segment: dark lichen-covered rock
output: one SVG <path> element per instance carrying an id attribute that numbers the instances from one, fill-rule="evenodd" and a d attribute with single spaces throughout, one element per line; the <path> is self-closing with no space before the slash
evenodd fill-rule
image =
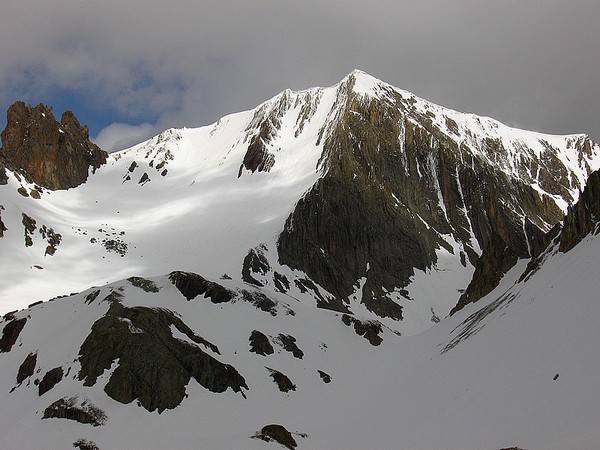
<path id="1" fill-rule="evenodd" d="M 73 447 L 77 448 L 81 450 L 101 450 L 94 442 L 86 439 L 80 438 L 73 442 Z"/>
<path id="2" fill-rule="evenodd" d="M 383 340 L 380 336 L 383 330 L 381 323 L 374 321 L 362 321 L 347 314 L 342 314 L 342 322 L 348 326 L 352 326 L 357 335 L 362 336 L 370 342 L 374 346 L 380 345 Z"/>
<path id="3" fill-rule="evenodd" d="M 0 339 L 0 352 L 8 352 L 12 349 L 25 325 L 27 320 L 25 317 L 21 319 L 14 319 L 5 325 L 2 332 L 2 336 Z"/>
<path id="4" fill-rule="evenodd" d="M 351 313 L 345 300 L 339 297 L 334 297 L 323 294 L 315 284 L 311 280 L 304 278 L 294 280 L 294 283 L 299 290 L 303 293 L 310 293 L 315 298 L 318 309 L 319 308 L 345 313 Z"/>
<path id="5" fill-rule="evenodd" d="M 50 255 L 50 256 L 54 255 L 58 247 L 62 240 L 62 235 L 56 232 L 52 228 L 48 228 L 46 225 L 42 225 L 39 230 L 39 232 L 43 238 L 47 241 L 47 247 L 45 251 L 45 255 Z"/>
<path id="6" fill-rule="evenodd" d="M 323 381 L 323 382 L 327 384 L 331 382 L 331 376 L 325 372 L 321 370 L 318 370 L 319 375 Z"/>
<path id="7" fill-rule="evenodd" d="M 296 391 L 296 385 L 285 375 L 277 370 L 266 367 L 269 372 L 270 376 L 277 385 L 280 391 L 286 393 L 290 391 Z"/>
<path id="8" fill-rule="evenodd" d="M 17 377 L 17 383 L 21 384 L 23 381 L 33 375 L 37 362 L 37 351 L 28 355 L 20 366 L 18 370 Z"/>
<path id="9" fill-rule="evenodd" d="M 36 220 L 24 213 L 22 213 L 22 223 L 24 227 L 25 245 L 29 247 L 33 245 L 32 236 L 37 227 L 36 224 Z"/>
<path id="10" fill-rule="evenodd" d="M 264 356 L 274 353 L 274 349 L 267 336 L 261 332 L 257 330 L 253 330 L 249 338 L 250 347 L 250 351 Z"/>
<path id="11" fill-rule="evenodd" d="M 1 217 L 1 213 L 4 209 L 4 205 L 0 205 L 0 237 L 1 239 L 4 235 L 4 232 L 8 230 L 3 222 Z"/>
<path id="12" fill-rule="evenodd" d="M 450 311 L 450 315 L 454 314 L 468 304 L 478 300 L 490 292 L 497 286 L 504 275 L 517 262 L 518 256 L 499 235 L 489 241 L 488 245 L 484 250 L 480 259 L 478 260 L 472 280 L 467 288 L 460 298 L 456 306 Z"/>
<path id="13" fill-rule="evenodd" d="M 302 359 L 304 355 L 303 351 L 297 346 L 296 342 L 296 338 L 290 335 L 279 334 L 277 338 L 276 337 L 276 342 L 282 346 L 285 350 L 293 354 L 293 356 L 299 359 Z"/>
<path id="14" fill-rule="evenodd" d="M 275 289 L 279 291 L 280 292 L 285 293 L 289 291 L 290 287 L 290 282 L 286 276 L 281 274 L 277 272 L 274 272 L 273 279 L 275 287 Z"/>
<path id="15" fill-rule="evenodd" d="M 291 450 L 295 449 L 298 445 L 291 432 L 281 425 L 277 424 L 271 424 L 263 427 L 260 431 L 253 436 L 255 438 L 261 439 L 267 442 L 275 441 L 276 442 Z"/>
<path id="16" fill-rule="evenodd" d="M 258 133 L 254 135 L 251 139 L 245 155 L 244 156 L 242 166 L 239 175 L 241 176 L 242 167 L 253 173 L 257 171 L 262 172 L 269 172 L 275 162 L 275 157 L 269 150 L 267 146 L 268 142 L 275 134 L 275 130 L 272 123 L 267 119 L 261 123 Z"/>
<path id="17" fill-rule="evenodd" d="M 7 185 L 8 183 L 8 174 L 7 176 L 5 165 L 1 158 L 0 161 L 0 186 L 3 185 Z"/>
<path id="18" fill-rule="evenodd" d="M 107 252 L 113 252 L 119 254 L 122 258 L 127 254 L 128 248 L 128 244 L 122 240 L 117 238 L 118 239 L 104 239 L 102 242 Z"/>
<path id="19" fill-rule="evenodd" d="M 118 364 L 105 387 L 105 392 L 113 399 L 123 403 L 128 403 L 137 399 L 140 405 L 149 411 L 171 409 L 179 405 L 185 396 L 185 389 L 191 377 L 211 392 L 223 392 L 230 388 L 236 393 L 248 388 L 245 381 L 233 366 L 220 362 L 193 344 L 173 337 L 171 327 L 186 335 L 191 341 L 205 345 L 207 341 L 195 334 L 183 321 L 167 310 L 142 307 L 127 308 L 118 303 L 113 303 L 106 315 L 94 323 L 90 334 L 81 346 L 79 360 L 81 364 L 79 378 L 87 386 L 94 385 L 98 377 L 118 360 Z"/>
<path id="20" fill-rule="evenodd" d="M 85 297 L 85 302 L 86 304 L 90 304 L 96 300 L 100 293 L 100 290 L 95 290 L 91 292 Z"/>
<path id="21" fill-rule="evenodd" d="M 55 120 L 52 109 L 41 104 L 33 108 L 18 100 L 9 108 L 7 114 L 7 126 L 1 134 L 2 144 L 0 151 L 0 159 L 4 159 L 7 168 L 23 175 L 28 181 L 33 182 L 42 187 L 54 190 L 74 188 L 87 180 L 90 169 L 94 171 L 106 162 L 108 154 L 90 141 L 88 128 L 80 124 L 71 111 L 63 113 L 60 123 Z"/>
<path id="22" fill-rule="evenodd" d="M 174 271 L 169 274 L 169 279 L 173 284 L 182 294 L 187 300 L 191 300 L 202 294 L 206 297 L 211 299 L 211 302 L 215 304 L 229 302 L 234 299 L 234 292 L 217 283 L 205 279 L 199 275 L 189 272 Z"/>
<path id="23" fill-rule="evenodd" d="M 96 427 L 104 425 L 108 418 L 104 411 L 92 404 L 86 401 L 79 404 L 77 397 L 62 398 L 54 402 L 45 409 L 42 419 L 55 418 L 73 420 L 83 424 L 90 424 Z"/>
<path id="24" fill-rule="evenodd" d="M 264 276 L 271 270 L 269 263 L 264 253 L 264 247 L 258 247 L 254 249 L 251 249 L 244 259 L 242 269 L 242 279 L 248 283 L 259 287 L 263 287 L 264 283 L 258 280 L 254 275 L 258 274 Z"/>
<path id="25" fill-rule="evenodd" d="M 140 277 L 131 277 L 126 279 L 134 286 L 145 291 L 145 292 L 158 293 L 160 289 L 153 281 Z"/>
<path id="26" fill-rule="evenodd" d="M 262 292 L 245 290 L 241 290 L 242 299 L 245 301 L 252 304 L 257 308 L 261 310 L 269 313 L 273 316 L 277 316 L 277 308 L 276 310 L 277 303 Z"/>
<path id="27" fill-rule="evenodd" d="M 62 380 L 64 373 L 62 367 L 56 367 L 47 372 L 42 379 L 38 386 L 39 393 L 38 391 L 39 396 L 41 396 L 53 388 L 57 384 Z"/>

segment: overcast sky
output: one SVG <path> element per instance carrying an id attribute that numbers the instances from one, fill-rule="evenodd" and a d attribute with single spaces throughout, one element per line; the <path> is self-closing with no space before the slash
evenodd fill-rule
<path id="1" fill-rule="evenodd" d="M 228 1 L 158 0 L 0 0 L 0 127 L 4 129 L 6 108 L 18 98 L 34 105 L 41 102 L 52 105 L 58 120 L 63 111 L 70 108 L 107 150 L 136 143 L 171 126 L 199 126 L 211 123 L 226 114 L 252 108 L 286 88 L 297 89 L 335 84 L 356 67 L 376 77 L 439 104 L 462 111 L 493 117 L 509 125 L 557 134 L 584 132 L 600 141 L 600 0 L 398 0 L 342 1 L 232 0 Z"/>

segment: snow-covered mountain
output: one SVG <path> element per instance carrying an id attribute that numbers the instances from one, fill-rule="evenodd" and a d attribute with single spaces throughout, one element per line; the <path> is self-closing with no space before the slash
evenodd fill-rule
<path id="1" fill-rule="evenodd" d="M 106 156 L 87 142 L 87 130 L 67 114 L 59 123 L 42 106 L 11 114 L 0 153 L 0 304 L 4 312 L 56 297 L 2 317 L 0 345 L 0 393 L 3 397 L 0 420 L 5 448 L 225 448 L 269 448 L 268 439 L 303 448 L 596 448 L 600 438 L 593 425 L 599 411 L 594 379 L 598 366 L 596 247 L 598 175 L 596 171 L 577 206 L 573 207 L 590 174 L 600 167 L 600 147 L 584 135 L 552 136 L 509 128 L 495 121 L 442 108 L 356 70 L 334 87 L 282 93 L 253 110 L 228 116 L 208 127 L 167 131 L 130 149 Z M 85 175 L 67 189 L 56 189 L 64 180 L 41 176 L 46 145 L 62 158 L 83 147 Z M 29 166 L 24 164 L 20 141 L 28 152 L 42 151 Z M 32 130 L 54 130 L 43 146 Z M 283 424 L 292 434 L 269 424 Z M 81 163 L 68 172 L 81 173 Z"/>
<path id="2" fill-rule="evenodd" d="M 297 92 L 285 91 L 253 110 L 228 116 L 209 126 L 195 129 L 169 130 L 133 148 L 112 155 L 76 189 L 52 190 L 18 170 L 6 170 L 8 183 L 0 187 L 4 236 L 0 241 L 5 258 L 0 261 L 0 306 L 4 312 L 46 299 L 132 276 L 154 276 L 180 270 L 195 272 L 214 280 L 224 275 L 299 297 L 312 297 L 319 306 L 339 311 L 373 313 L 404 333 L 415 333 L 431 325 L 432 316 L 444 316 L 453 308 L 472 277 L 479 256 L 492 243 L 505 242 L 511 263 L 532 253 L 545 232 L 562 219 L 568 204 L 574 202 L 589 173 L 600 166 L 600 148 L 583 135 L 551 136 L 511 129 L 493 120 L 447 110 L 356 70 L 335 86 Z M 18 136 L 12 141 L 32 140 L 30 129 L 49 129 L 38 125 L 12 133 L 11 112 L 5 136 Z M 471 289 L 477 298 L 488 292 L 498 280 Z M 50 111 L 32 119 L 35 124 L 53 121 Z M 68 134 L 68 127 L 60 125 L 56 140 Z"/>

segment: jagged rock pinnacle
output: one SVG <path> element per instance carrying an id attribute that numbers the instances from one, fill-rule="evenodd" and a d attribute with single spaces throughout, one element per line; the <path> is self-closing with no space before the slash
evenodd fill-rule
<path id="1" fill-rule="evenodd" d="M 7 111 L 7 125 L 1 136 L 3 145 L 0 151 L 0 157 L 8 169 L 21 173 L 26 179 L 42 187 L 54 190 L 66 189 L 78 186 L 87 180 L 90 167 L 94 171 L 106 162 L 108 154 L 90 141 L 88 127 L 81 125 L 72 112 L 68 111 L 63 114 L 60 123 L 55 120 L 52 109 L 42 104 L 34 107 L 28 105 L 18 100 Z"/>

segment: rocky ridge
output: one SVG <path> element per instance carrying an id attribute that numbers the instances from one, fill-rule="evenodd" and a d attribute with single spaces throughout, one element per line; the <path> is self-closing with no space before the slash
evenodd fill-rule
<path id="1" fill-rule="evenodd" d="M 383 317 L 402 319 L 402 308 L 389 298 L 388 292 L 400 290 L 403 296 L 416 270 L 427 271 L 435 265 L 439 248 L 454 252 L 452 241 L 458 243 L 461 263 L 477 266 L 474 279 L 460 300 L 475 301 L 496 286 L 504 273 L 519 259 L 533 256 L 537 243 L 551 227 L 563 218 L 563 205 L 575 199 L 599 153 L 599 147 L 583 135 L 559 140 L 509 129 L 496 122 L 444 109 L 381 82 L 361 72 L 354 72 L 337 87 L 335 119 L 329 122 L 324 135 L 322 163 L 326 173 L 297 204 L 277 242 L 280 263 L 306 272 L 310 278 L 335 296 L 347 300 L 357 289 L 359 279 L 366 278 L 362 288 L 362 301 L 368 309 Z"/>
<path id="2" fill-rule="evenodd" d="M 67 111 L 62 115 L 60 123 L 56 121 L 51 108 L 42 104 L 32 107 L 18 100 L 7 111 L 7 127 L 1 132 L 2 144 L 0 151 L 0 165 L 24 176 L 26 180 L 41 187 L 53 190 L 67 189 L 77 187 L 86 181 L 91 168 L 92 173 L 106 162 L 108 154 L 90 141 L 88 127 L 81 125 L 72 112 Z M 0 183 L 7 181 L 4 172 L 4 168 L 0 166 Z"/>

